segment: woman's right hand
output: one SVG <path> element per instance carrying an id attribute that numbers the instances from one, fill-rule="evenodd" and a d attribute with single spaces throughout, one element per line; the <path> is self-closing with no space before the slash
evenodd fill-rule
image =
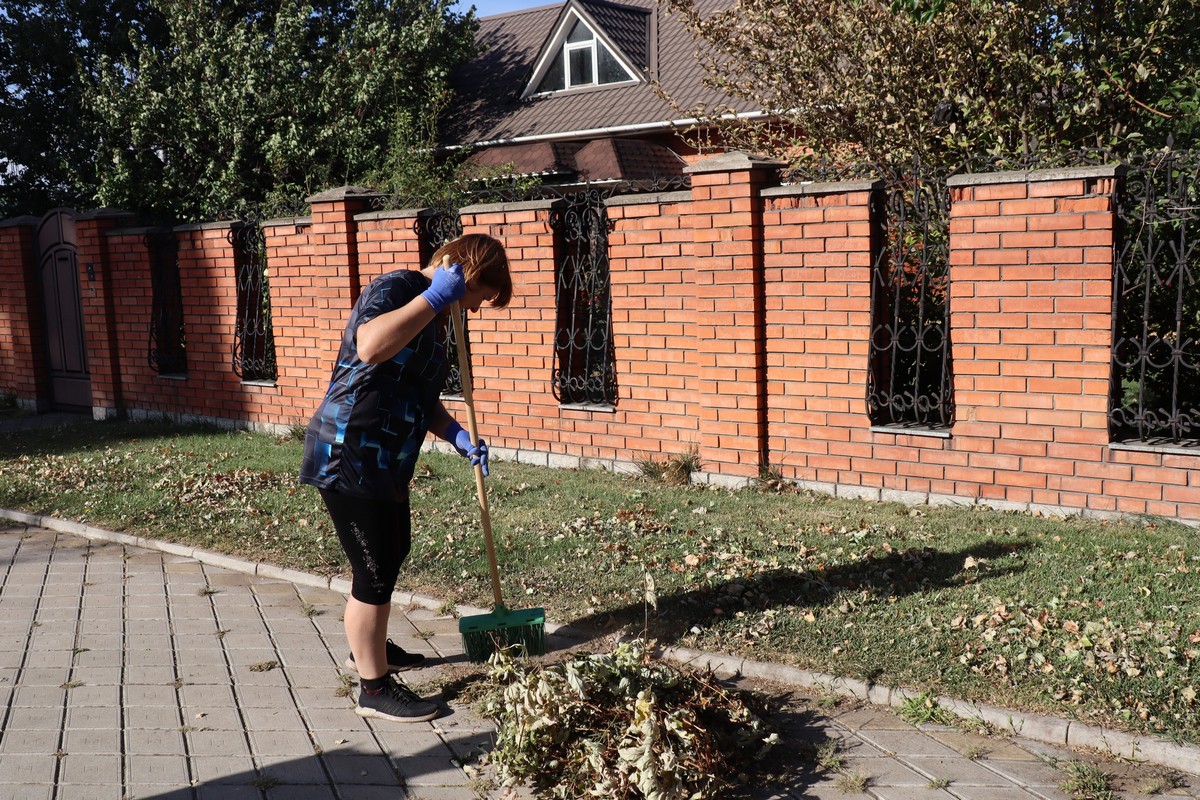
<path id="1" fill-rule="evenodd" d="M 435 312 L 440 313 L 449 306 L 463 297 L 466 290 L 466 285 L 461 264 L 454 264 L 439 266 L 435 271 L 429 288 L 424 291 L 421 296 L 428 302 Z"/>

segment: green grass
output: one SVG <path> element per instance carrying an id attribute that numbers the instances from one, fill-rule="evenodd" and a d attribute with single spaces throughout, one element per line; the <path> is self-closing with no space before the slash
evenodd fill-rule
<path id="1" fill-rule="evenodd" d="M 1059 785 L 1062 790 L 1072 795 L 1079 800 L 1119 800 L 1110 785 L 1110 776 L 1098 767 L 1082 762 L 1069 762 L 1062 767 L 1068 775 L 1067 779 Z"/>
<path id="2" fill-rule="evenodd" d="M 1090 722 L 1200 742 L 1200 598 L 1193 589 L 1200 564 L 1200 533 L 1184 526 L 1158 521 L 1059 520 L 985 510 L 851 501 L 790 491 L 732 490 L 680 485 L 592 470 L 552 470 L 496 460 L 487 485 L 506 599 L 511 608 L 543 607 L 554 622 L 639 631 L 646 620 L 645 574 L 653 576 L 659 610 L 650 615 L 650 633 L 661 642 L 724 652 L 942 695 L 1081 719 Z M 302 445 L 293 438 L 154 424 L 91 423 L 6 435 L 0 442 L 0 505 L 170 540 L 322 574 L 346 574 L 344 558 L 317 493 L 294 480 Z M 401 579 L 402 588 L 441 597 L 449 604 L 491 606 L 472 475 L 460 458 L 427 453 L 412 487 L 414 547 Z"/>
<path id="3" fill-rule="evenodd" d="M 904 719 L 915 725 L 925 724 L 944 725 L 951 725 L 957 719 L 954 715 L 940 706 L 936 698 L 928 692 L 921 695 L 907 698 L 902 702 L 898 710 L 899 715 Z"/>

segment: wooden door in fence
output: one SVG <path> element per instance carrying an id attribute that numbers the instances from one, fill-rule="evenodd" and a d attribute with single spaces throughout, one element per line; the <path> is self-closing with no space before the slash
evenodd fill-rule
<path id="1" fill-rule="evenodd" d="M 69 209 L 55 209 L 42 218 L 37 229 L 37 241 L 39 257 L 39 275 L 47 339 L 46 343 L 53 405 L 58 408 L 90 408 L 92 404 L 91 382 L 86 359 L 76 247 L 76 213 Z"/>

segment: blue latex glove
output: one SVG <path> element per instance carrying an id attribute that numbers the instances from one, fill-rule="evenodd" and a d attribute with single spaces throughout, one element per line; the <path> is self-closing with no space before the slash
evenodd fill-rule
<path id="1" fill-rule="evenodd" d="M 421 296 L 427 301 L 436 312 L 440 312 L 463 297 L 466 290 L 466 286 L 461 265 L 456 263 L 446 267 L 438 267 L 433 276 L 430 287 L 423 292 Z"/>
<path id="2" fill-rule="evenodd" d="M 489 476 L 488 449 L 485 441 L 481 438 L 477 445 L 472 445 L 468 431 L 464 429 L 456 422 L 452 422 L 448 425 L 444 436 L 445 440 L 453 444 L 460 455 L 470 459 L 472 466 L 480 465 L 484 476 Z"/>

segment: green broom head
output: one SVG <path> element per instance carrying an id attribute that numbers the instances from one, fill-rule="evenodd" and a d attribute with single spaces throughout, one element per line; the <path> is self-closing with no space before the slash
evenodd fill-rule
<path id="1" fill-rule="evenodd" d="M 544 608 L 510 610 L 502 606 L 496 606 L 491 613 L 459 618 L 459 629 L 463 639 L 463 647 L 469 661 L 479 663 L 486 661 L 498 647 L 519 646 L 526 655 L 542 655 L 546 652 Z"/>

